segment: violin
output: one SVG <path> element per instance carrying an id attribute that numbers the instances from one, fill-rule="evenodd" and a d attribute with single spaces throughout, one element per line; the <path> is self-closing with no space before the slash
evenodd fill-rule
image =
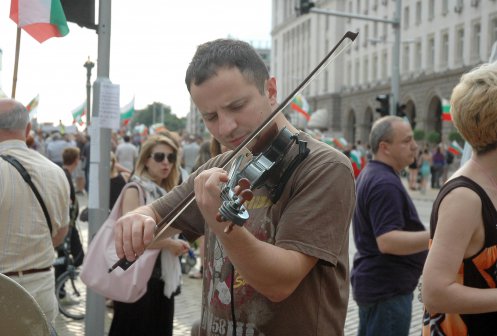
<path id="1" fill-rule="evenodd" d="M 223 202 L 216 217 L 217 221 L 222 222 L 231 222 L 224 230 L 225 233 L 230 233 L 234 225 L 242 226 L 247 220 L 249 215 L 243 204 L 253 198 L 253 190 L 260 188 L 265 187 L 269 190 L 270 198 L 273 203 L 277 202 L 289 178 L 300 163 L 308 156 L 309 152 L 306 142 L 299 139 L 298 135 L 292 134 L 285 126 L 279 133 L 269 147 L 262 153 L 256 156 L 238 173 L 238 170 L 243 159 L 243 154 L 236 158 L 231 167 L 228 177 L 228 181 L 221 192 L 221 198 Z M 298 144 L 298 152 L 290 161 L 284 160 L 287 156 L 290 149 L 294 144 Z"/>
<path id="2" fill-rule="evenodd" d="M 279 143 L 268 153 L 264 153 L 263 156 L 258 155 L 251 165 L 247 165 L 244 174 L 247 176 L 240 176 L 240 180 L 236 178 L 230 185 L 227 194 L 223 195 L 223 204 L 220 209 L 217 219 L 223 221 L 225 218 L 229 220 L 235 220 L 234 224 L 241 225 L 248 219 L 248 214 L 242 204 L 253 197 L 253 193 L 245 190 L 252 190 L 257 186 L 259 182 L 265 182 L 267 177 L 276 170 L 271 170 L 271 167 L 276 166 L 279 160 L 272 160 L 274 156 L 279 157 L 285 150 L 284 139 L 290 137 L 283 129 L 284 134 L 276 138 Z M 225 168 L 243 151 L 248 151 L 249 147 L 255 153 L 256 144 L 250 146 L 251 143 L 260 136 L 265 137 L 274 127 L 267 128 L 267 126 L 274 126 L 273 122 L 277 115 L 286 107 L 287 107 L 297 94 L 303 91 L 308 84 L 333 60 L 332 56 L 336 57 L 355 41 L 358 33 L 347 31 L 338 42 L 311 72 L 283 101 L 267 118 L 262 124 L 235 149 L 231 153 L 221 164 L 221 168 Z M 193 191 L 183 200 L 167 215 L 156 225 L 155 235 L 153 240 L 148 246 L 152 244 L 163 236 L 171 225 L 186 209 L 196 199 Z M 122 258 L 109 269 L 109 272 L 120 266 L 124 271 L 134 263 Z M 305 146 L 302 142 L 297 144 L 305 153 Z M 229 232 L 233 226 L 231 224 L 224 230 Z M 292 174 L 286 174 L 288 179 Z M 346 41 L 350 42 L 348 44 L 344 43 Z M 224 207 L 225 202 L 229 202 Z M 236 184 L 235 188 L 232 187 Z"/>

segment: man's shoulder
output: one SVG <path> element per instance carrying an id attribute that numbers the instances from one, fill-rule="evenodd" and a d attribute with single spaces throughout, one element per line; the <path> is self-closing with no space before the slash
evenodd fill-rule
<path id="1" fill-rule="evenodd" d="M 307 142 L 307 146 L 310 151 L 308 159 L 309 162 L 312 162 L 312 165 L 320 164 L 326 164 L 331 163 L 342 164 L 348 167 L 352 172 L 352 167 L 349 159 L 341 152 L 327 144 L 321 141 L 315 139 L 306 133 L 302 132 L 298 135 L 300 139 Z"/>

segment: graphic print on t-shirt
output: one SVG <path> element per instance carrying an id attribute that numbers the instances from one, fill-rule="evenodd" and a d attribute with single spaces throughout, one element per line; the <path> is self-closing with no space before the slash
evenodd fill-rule
<path id="1" fill-rule="evenodd" d="M 212 254 L 214 258 L 205 258 L 213 261 L 204 266 L 205 280 L 204 286 L 208 286 L 207 296 L 205 297 L 201 328 L 209 335 L 231 335 L 233 327 L 231 311 L 232 299 L 234 300 L 235 314 L 237 322 L 237 335 L 259 335 L 255 325 L 260 325 L 271 318 L 272 314 L 266 304 L 268 300 L 254 290 L 233 267 L 221 244 L 214 235 L 210 234 L 206 254 Z M 268 241 L 274 231 L 271 220 L 268 215 L 272 203 L 267 196 L 257 193 L 250 202 L 244 203 L 251 216 L 244 226 L 248 230 L 258 239 L 262 241 Z M 232 297 L 231 292 L 234 292 Z"/>

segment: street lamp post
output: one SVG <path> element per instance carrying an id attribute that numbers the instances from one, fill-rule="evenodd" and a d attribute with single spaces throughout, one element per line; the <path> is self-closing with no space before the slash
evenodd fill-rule
<path id="1" fill-rule="evenodd" d="M 86 92 L 86 97 L 87 101 L 86 108 L 86 127 L 89 127 L 90 123 L 90 116 L 91 96 L 91 71 L 95 64 L 91 62 L 89 56 L 88 59 L 83 66 L 87 69 L 87 73 Z"/>

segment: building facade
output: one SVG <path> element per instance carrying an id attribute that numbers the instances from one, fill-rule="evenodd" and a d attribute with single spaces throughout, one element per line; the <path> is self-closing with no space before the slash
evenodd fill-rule
<path id="1" fill-rule="evenodd" d="M 304 92 L 313 110 L 326 111 L 327 118 L 321 123 L 332 136 L 343 136 L 350 142 L 360 141 L 367 142 L 372 122 L 380 116 L 375 111 L 379 104 L 375 96 L 391 93 L 392 56 L 394 36 L 394 29 L 392 24 L 314 13 L 298 16 L 295 9 L 299 4 L 299 0 L 273 0 L 272 44 L 273 52 L 271 67 L 279 83 L 279 92 L 284 96 L 292 91 L 297 79 L 304 78 L 346 31 L 359 32 L 357 40 L 331 63 Z M 399 103 L 406 105 L 405 112 L 414 127 L 427 133 L 438 132 L 445 141 L 449 134 L 455 130 L 451 122 L 442 121 L 442 103 L 449 100 L 453 88 L 458 82 L 461 75 L 479 64 L 489 61 L 494 43 L 497 39 L 497 0 L 402 0 L 400 30 L 401 40 L 399 64 L 400 78 L 400 92 Z M 314 7 L 393 20 L 397 0 L 317 0 Z"/>

